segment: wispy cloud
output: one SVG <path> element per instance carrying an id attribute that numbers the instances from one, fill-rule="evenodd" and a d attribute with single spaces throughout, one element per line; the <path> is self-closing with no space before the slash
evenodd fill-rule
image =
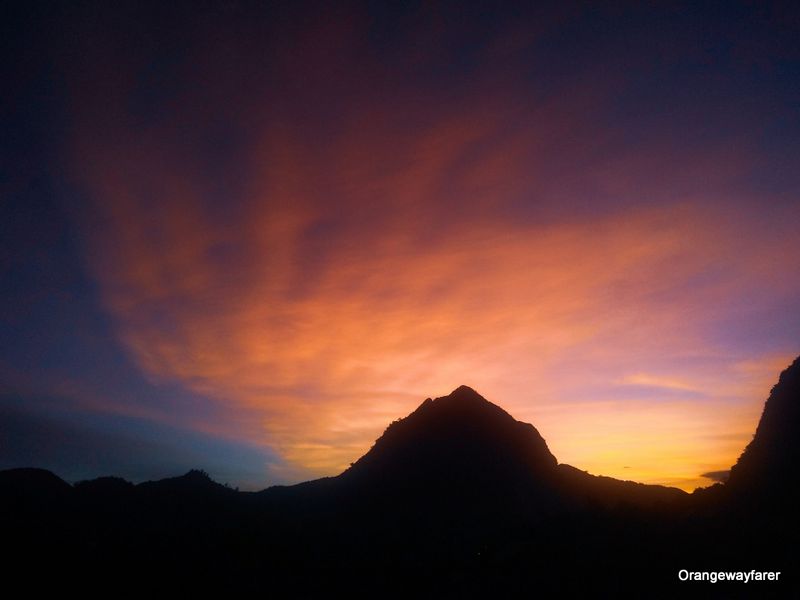
<path id="1" fill-rule="evenodd" d="M 673 378 L 642 373 L 624 376 L 619 382 L 623 385 L 639 386 L 662 389 L 670 391 L 673 390 L 681 392 L 689 392 L 693 394 L 701 394 L 704 392 L 691 383 Z"/>

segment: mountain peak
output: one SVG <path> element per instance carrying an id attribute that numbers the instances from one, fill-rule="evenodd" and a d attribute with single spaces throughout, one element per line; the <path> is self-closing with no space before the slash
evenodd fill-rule
<path id="1" fill-rule="evenodd" d="M 365 475 L 383 480 L 391 478 L 400 481 L 416 478 L 471 481 L 508 476 L 512 473 L 542 478 L 549 476 L 555 469 L 557 462 L 543 439 L 532 425 L 517 421 L 503 409 L 487 400 L 472 388 L 461 386 L 446 396 L 426 400 L 408 416 L 392 423 L 375 443 L 371 450 L 355 463 L 343 474 L 349 478 Z"/>
<path id="2" fill-rule="evenodd" d="M 507 422 L 517 422 L 505 410 L 489 401 L 472 388 L 465 385 L 461 385 L 446 396 L 433 399 L 426 399 L 410 417 L 419 412 L 425 413 L 431 411 L 444 417 L 445 415 L 455 419 L 480 419 L 490 414 Z"/>
<path id="3" fill-rule="evenodd" d="M 207 472 L 201 469 L 192 469 L 183 475 L 154 481 L 143 482 L 137 486 L 140 489 L 152 491 L 153 490 L 166 491 L 177 494 L 189 494 L 210 492 L 215 493 L 228 493 L 233 491 L 230 488 L 214 481 Z"/>
<path id="4" fill-rule="evenodd" d="M 486 400 L 472 388 L 465 385 L 461 385 L 448 395 L 452 397 L 467 398 L 474 398 Z"/>

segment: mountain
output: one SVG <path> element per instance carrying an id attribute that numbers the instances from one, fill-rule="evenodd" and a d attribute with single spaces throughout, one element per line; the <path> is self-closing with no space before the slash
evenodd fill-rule
<path id="1" fill-rule="evenodd" d="M 496 513 L 496 519 L 510 517 L 536 520 L 557 513 L 573 510 L 623 505 L 649 508 L 685 500 L 688 494 L 677 489 L 594 476 L 568 465 L 559 465 L 543 438 L 533 425 L 519 421 L 469 387 L 461 386 L 446 396 L 426 400 L 409 415 L 390 424 L 370 450 L 340 475 L 293 486 L 270 488 L 261 493 L 266 497 L 283 499 L 288 503 L 329 510 L 338 506 L 368 508 L 378 506 L 407 514 L 417 511 L 426 515 Z"/>
<path id="2" fill-rule="evenodd" d="M 337 478 L 339 485 L 362 497 L 398 505 L 406 512 L 420 506 L 427 514 L 440 509 L 449 513 L 484 511 L 502 506 L 506 510 L 519 510 L 534 503 L 539 511 L 557 502 L 554 483 L 557 462 L 539 433 L 532 425 L 517 421 L 506 412 L 468 387 L 461 386 L 446 397 L 426 400 L 408 416 L 392 423 L 369 451 Z"/>
<path id="3" fill-rule="evenodd" d="M 651 485 L 630 481 L 625 481 L 605 476 L 596 476 L 566 464 L 560 464 L 558 480 L 563 495 L 575 502 L 581 502 L 582 507 L 586 508 L 590 507 L 607 509 L 616 508 L 631 508 L 660 510 L 686 506 L 689 500 L 689 495 L 680 489 L 658 485 Z"/>
<path id="4" fill-rule="evenodd" d="M 781 373 L 778 382 L 771 390 L 754 436 L 733 467 L 725 487 L 735 497 L 747 498 L 755 502 L 769 501 L 775 509 L 780 506 L 794 509 L 800 499 L 800 484 L 797 477 L 797 466 L 800 462 L 800 356 L 788 368 Z"/>
<path id="5" fill-rule="evenodd" d="M 406 483 L 417 482 L 444 487 L 469 482 L 484 484 L 499 483 L 510 478 L 523 477 L 551 478 L 557 463 L 539 432 L 530 424 L 520 422 L 467 386 L 461 386 L 445 397 L 426 400 L 410 415 L 391 424 L 368 452 L 351 466 L 342 476 L 350 479 L 369 478 L 391 486 L 394 478 Z"/>
<path id="6" fill-rule="evenodd" d="M 204 470 L 194 469 L 181 476 L 154 481 L 148 481 L 140 484 L 136 487 L 140 492 L 155 495 L 168 495 L 173 498 L 184 496 L 224 496 L 236 493 L 229 487 L 215 482 Z"/>

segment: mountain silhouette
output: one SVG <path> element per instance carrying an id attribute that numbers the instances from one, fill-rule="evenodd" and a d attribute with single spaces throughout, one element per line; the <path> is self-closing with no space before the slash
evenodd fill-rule
<path id="1" fill-rule="evenodd" d="M 519 421 L 469 387 L 461 386 L 446 396 L 426 400 L 409 415 L 390 424 L 369 451 L 339 475 L 293 486 L 269 488 L 262 495 L 307 507 L 319 505 L 322 510 L 329 510 L 339 504 L 364 510 L 377 504 L 407 514 L 416 510 L 428 517 L 437 512 L 447 515 L 494 511 L 498 520 L 509 517 L 537 520 L 550 514 L 590 506 L 627 506 L 650 507 L 678 502 L 687 499 L 687 493 L 677 489 L 594 476 L 568 465 L 559 465 L 543 438 L 533 425 Z"/>
<path id="2" fill-rule="evenodd" d="M 236 493 L 231 488 L 213 481 L 206 471 L 198 469 L 194 469 L 181 476 L 154 481 L 143 482 L 137 486 L 141 492 L 157 495 L 169 495 L 173 497 L 202 495 L 206 497 L 213 496 L 224 496 Z"/>
<path id="3" fill-rule="evenodd" d="M 729 481 L 688 495 L 680 490 L 593 475 L 557 461 L 534 426 L 520 422 L 469 387 L 461 386 L 446 396 L 426 400 L 409 415 L 390 424 L 372 447 L 341 474 L 291 486 L 275 486 L 256 493 L 238 492 L 195 469 L 182 476 L 136 484 L 112 476 L 71 485 L 41 468 L 0 471 L 0 510 L 6 517 L 3 540 L 13 550 L 7 572 L 20 578 L 34 591 L 45 591 L 92 566 L 84 591 L 106 594 L 124 581 L 128 592 L 152 593 L 154 581 L 162 593 L 261 593 L 266 589 L 287 597 L 318 597 L 332 593 L 436 597 L 529 597 L 533 596 L 676 597 L 699 591 L 677 581 L 678 570 L 762 569 L 785 572 L 781 587 L 758 588 L 705 587 L 702 592 L 713 597 L 734 597 L 743 592 L 791 597 L 798 592 L 796 568 L 800 558 L 789 533 L 798 529 L 796 467 L 800 434 L 800 358 L 782 373 L 770 395 L 753 439 L 732 468 Z"/>
<path id="4" fill-rule="evenodd" d="M 370 478 L 376 480 L 402 479 L 406 481 L 420 481 L 430 484 L 469 481 L 500 481 L 506 478 L 527 476 L 551 479 L 557 463 L 539 432 L 531 425 L 519 422 L 498 406 L 491 403 L 467 386 L 461 386 L 445 397 L 426 400 L 410 415 L 391 424 L 368 452 L 351 466 L 343 475 L 349 478 Z"/>
<path id="5" fill-rule="evenodd" d="M 772 389 L 753 438 L 731 470 L 726 486 L 730 493 L 753 500 L 762 499 L 776 499 L 782 505 L 795 507 L 800 499 L 800 485 L 797 478 L 797 468 L 800 463 L 800 356 L 789 367 L 780 374 L 779 381 Z"/>
<path id="6" fill-rule="evenodd" d="M 379 486 L 390 489 L 424 486 L 427 494 L 438 493 L 446 497 L 457 496 L 463 505 L 465 489 L 491 489 L 492 500 L 516 498 L 529 507 L 541 509 L 543 504 L 557 503 L 561 508 L 581 502 L 613 504 L 620 502 L 648 505 L 678 501 L 686 494 L 674 488 L 625 482 L 607 477 L 597 477 L 568 465 L 559 465 L 543 438 L 533 425 L 515 420 L 511 415 L 467 386 L 461 386 L 445 397 L 427 400 L 408 416 L 391 424 L 370 450 L 342 474 L 340 478 L 364 481 L 374 489 Z"/>
<path id="7" fill-rule="evenodd" d="M 427 513 L 441 509 L 451 515 L 457 512 L 496 510 L 501 506 L 508 511 L 534 505 L 539 511 L 557 502 L 554 481 L 557 463 L 540 434 L 532 425 L 517 421 L 501 408 L 488 401 L 469 387 L 461 386 L 446 397 L 426 400 L 408 416 L 391 424 L 370 450 L 337 478 L 337 484 L 359 497 L 398 504 L 407 512 L 419 506 Z"/>

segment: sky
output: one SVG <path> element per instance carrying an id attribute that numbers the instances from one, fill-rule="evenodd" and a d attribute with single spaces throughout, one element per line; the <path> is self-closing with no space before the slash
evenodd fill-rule
<path id="1" fill-rule="evenodd" d="M 390 422 L 465 383 L 540 431 L 558 460 L 597 474 L 694 490 L 731 466 L 751 438 L 770 388 L 800 350 L 800 11 L 790 3 L 527 3 L 230 2 L 6 3 L 1 10 L 3 91 L 0 115 L 0 468 L 43 466 L 71 481 L 112 474 L 141 482 L 204 467 L 216 480 L 250 490 L 337 474 L 365 452 Z"/>

